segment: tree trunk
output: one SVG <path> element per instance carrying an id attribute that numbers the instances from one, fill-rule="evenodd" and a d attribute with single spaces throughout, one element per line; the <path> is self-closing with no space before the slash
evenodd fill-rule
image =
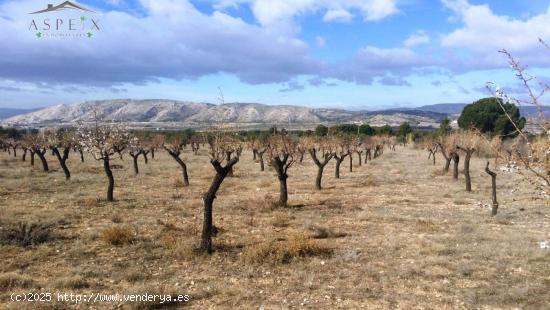
<path id="1" fill-rule="evenodd" d="M 458 173 L 459 175 L 458 169 L 460 158 L 457 152 L 453 152 L 452 156 L 453 162 L 453 177 L 454 179 L 458 179 Z"/>
<path id="2" fill-rule="evenodd" d="M 322 163 L 317 157 L 316 149 L 310 149 L 309 152 L 312 159 L 318 168 L 315 185 L 316 190 L 321 190 L 322 188 L 321 184 L 323 172 L 324 168 L 332 158 L 333 156 L 332 154 L 324 153 L 323 156 L 324 158 Z"/>
<path id="3" fill-rule="evenodd" d="M 31 166 L 34 166 L 35 158 L 35 152 L 31 150 L 30 152 L 31 154 L 31 163 L 30 161 Z"/>
<path id="4" fill-rule="evenodd" d="M 17 157 L 17 148 L 15 145 L 13 148 L 13 156 L 16 157 Z"/>
<path id="5" fill-rule="evenodd" d="M 257 150 L 255 149 L 252 150 L 253 154 L 253 160 L 255 161 L 257 158 Z"/>
<path id="6" fill-rule="evenodd" d="M 84 153 L 82 149 L 77 150 L 79 151 L 80 157 L 80 161 L 83 162 L 84 162 Z"/>
<path id="7" fill-rule="evenodd" d="M 263 158 L 263 154 L 265 153 L 262 152 L 260 153 L 258 153 L 259 158 L 260 162 L 260 170 L 263 171 L 265 170 L 264 162 Z"/>
<path id="8" fill-rule="evenodd" d="M 342 157 L 337 157 L 336 155 L 332 156 L 334 157 L 336 161 L 335 170 L 335 178 L 339 179 L 340 177 L 340 166 L 341 164 L 349 154 L 350 153 L 343 155 L 340 156 Z"/>
<path id="9" fill-rule="evenodd" d="M 66 180 L 69 180 L 71 176 L 70 172 L 66 164 L 66 160 L 68 159 L 69 151 L 68 147 L 63 150 L 63 157 L 59 152 L 58 148 L 52 148 L 52 150 L 58 161 L 65 175 Z"/>
<path id="10" fill-rule="evenodd" d="M 362 164 L 362 152 L 358 152 L 357 155 L 358 153 L 358 160 L 359 160 L 358 164 L 361 168 Z"/>
<path id="11" fill-rule="evenodd" d="M 472 191 L 471 184 L 470 170 L 469 168 L 471 156 L 472 156 L 473 150 L 465 150 L 466 153 L 464 161 L 464 171 L 466 190 L 467 192 L 471 192 Z"/>
<path id="12" fill-rule="evenodd" d="M 322 188 L 321 184 L 322 180 L 323 173 L 324 167 L 325 166 L 318 166 L 318 169 L 316 178 L 316 182 L 315 184 L 316 190 L 321 190 Z"/>
<path id="13" fill-rule="evenodd" d="M 435 167 L 436 163 L 436 153 L 434 150 L 433 154 L 432 158 L 433 156 L 433 164 Z"/>
<path id="14" fill-rule="evenodd" d="M 452 159 L 452 154 L 447 155 L 446 150 L 446 148 L 440 143 L 438 143 L 438 149 L 441 150 L 441 154 L 442 154 L 445 160 L 444 172 L 448 172 L 449 171 L 450 163 Z"/>
<path id="15" fill-rule="evenodd" d="M 335 157 L 336 162 L 335 165 L 335 178 L 339 179 L 340 177 L 340 164 L 342 163 L 343 159 L 344 158 L 341 158 Z"/>
<path id="16" fill-rule="evenodd" d="M 233 177 L 234 175 L 233 166 L 228 167 L 230 168 L 229 172 L 227 174 L 228 177 Z M 232 152 L 228 152 L 230 151 L 226 152 L 226 161 L 229 162 L 231 157 Z"/>
<path id="17" fill-rule="evenodd" d="M 288 159 L 288 157 L 287 157 L 283 159 L 279 158 L 274 158 L 271 162 L 271 164 L 275 169 L 277 173 L 278 178 L 280 185 L 280 189 L 279 206 L 286 206 L 287 204 L 288 199 L 287 182 L 288 176 L 285 170 L 286 163 Z"/>
<path id="18" fill-rule="evenodd" d="M 27 148 L 23 149 L 22 161 L 24 162 L 26 161 L 27 149 L 25 149 Z"/>
<path id="19" fill-rule="evenodd" d="M 154 159 L 155 159 L 155 149 L 153 148 L 152 147 L 150 151 L 151 155 L 151 158 Z"/>
<path id="20" fill-rule="evenodd" d="M 231 169 L 237 162 L 239 158 L 235 158 L 227 162 L 226 167 L 222 167 L 218 161 L 212 159 L 211 163 L 216 170 L 216 173 L 209 189 L 203 196 L 204 208 L 204 218 L 199 251 L 211 254 L 213 252 L 212 241 L 212 232 L 213 228 L 212 219 L 213 203 L 216 197 L 216 194 L 225 178 Z"/>
<path id="21" fill-rule="evenodd" d="M 189 187 L 189 179 L 188 175 L 187 168 L 186 164 L 183 161 L 179 160 L 181 161 L 180 166 L 182 170 L 183 186 L 187 187 L 188 185 Z"/>
<path id="22" fill-rule="evenodd" d="M 139 174 L 138 160 L 139 154 L 135 155 L 134 154 L 130 154 L 133 159 L 133 164 L 134 174 L 137 175 Z"/>
<path id="23" fill-rule="evenodd" d="M 304 158 L 304 152 L 300 152 L 300 155 L 299 162 L 302 163 Z"/>
<path id="24" fill-rule="evenodd" d="M 489 169 L 489 162 L 487 161 L 486 167 L 485 169 L 486 173 L 490 175 L 491 176 L 492 186 L 492 206 L 491 215 L 494 216 L 497 214 L 498 209 L 499 205 L 497 199 L 496 180 L 496 178 L 497 174 Z"/>
<path id="25" fill-rule="evenodd" d="M 349 172 L 353 172 L 353 156 L 351 153 L 349 156 Z"/>
<path id="26" fill-rule="evenodd" d="M 446 158 L 445 156 L 445 162 L 444 171 L 447 172 L 449 171 L 450 165 L 452 158 L 451 156 L 447 156 Z"/>
<path id="27" fill-rule="evenodd" d="M 289 177 L 285 174 L 283 176 L 279 176 L 280 188 L 279 206 L 286 206 L 288 201 L 287 179 Z"/>
<path id="28" fill-rule="evenodd" d="M 43 151 L 37 150 L 36 153 L 41 161 L 43 169 L 44 172 L 48 172 L 49 170 L 48 164 L 46 158 L 45 159 L 46 150 Z"/>
<path id="29" fill-rule="evenodd" d="M 114 201 L 114 197 L 113 193 L 114 189 L 114 179 L 111 168 L 110 167 L 110 162 L 109 157 L 105 157 L 103 160 L 104 168 L 105 173 L 108 179 L 107 197 L 107 201 L 111 202 Z"/>
<path id="30" fill-rule="evenodd" d="M 185 163 L 179 156 L 180 155 L 169 150 L 169 155 L 171 155 L 175 161 L 179 164 L 182 171 L 183 182 L 183 186 L 185 187 L 189 186 L 189 180 L 187 171 L 187 167 Z"/>
<path id="31" fill-rule="evenodd" d="M 145 164 L 148 164 L 148 159 L 147 154 L 149 153 L 143 152 L 142 152 L 144 159 Z"/>

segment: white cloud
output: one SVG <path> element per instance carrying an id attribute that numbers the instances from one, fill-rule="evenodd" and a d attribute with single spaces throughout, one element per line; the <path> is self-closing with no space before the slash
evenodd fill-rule
<path id="1" fill-rule="evenodd" d="M 348 11 L 344 9 L 331 9 L 327 11 L 323 17 L 323 21 L 328 22 L 348 22 L 352 21 L 353 17 L 353 15 Z"/>
<path id="2" fill-rule="evenodd" d="M 270 26 L 275 24 L 292 22 L 293 18 L 300 15 L 311 14 L 320 12 L 324 15 L 323 20 L 328 22 L 335 21 L 337 22 L 350 21 L 353 17 L 352 11 L 355 11 L 362 16 L 365 21 L 376 21 L 381 20 L 397 13 L 398 9 L 396 4 L 397 0 L 214 0 L 216 8 L 230 7 L 234 7 L 241 4 L 246 3 L 250 6 L 255 17 L 263 26 Z"/>
<path id="3" fill-rule="evenodd" d="M 420 55 L 408 48 L 391 48 L 385 49 L 372 46 L 368 46 L 359 50 L 353 58 L 330 67 L 326 73 L 326 77 L 334 77 L 346 81 L 355 82 L 361 84 L 370 84 L 374 82 L 375 78 L 382 77 L 381 81 L 387 84 L 405 84 L 403 77 L 410 75 L 417 69 L 425 68 L 433 66 L 441 62 L 428 55 Z"/>
<path id="4" fill-rule="evenodd" d="M 550 8 L 544 13 L 525 19 L 518 19 L 505 16 L 496 15 L 488 5 L 473 5 L 465 0 L 442 0 L 443 4 L 454 12 L 463 24 L 461 27 L 443 36 L 441 43 L 444 48 L 464 48 L 473 53 L 472 61 L 474 65 L 483 66 L 495 66 L 502 65 L 503 59 L 495 56 L 498 50 L 507 49 L 527 63 L 534 65 L 546 65 L 550 64 L 546 50 L 538 44 L 538 38 L 550 39 Z"/>
<path id="5" fill-rule="evenodd" d="M 395 0 L 374 0 L 368 1 L 361 1 L 363 4 L 360 6 L 364 13 L 364 19 L 367 21 L 375 21 L 383 19 L 398 12 L 396 5 Z"/>
<path id="6" fill-rule="evenodd" d="M 404 42 L 404 46 L 408 48 L 412 48 L 417 46 L 427 44 L 431 42 L 430 38 L 426 33 L 425 31 L 419 30 L 409 36 Z"/>
<path id="7" fill-rule="evenodd" d="M 31 82 L 72 83 L 95 85 L 101 84 L 110 85 L 125 83 L 147 83 L 161 78 L 180 79 L 193 79 L 208 75 L 223 72 L 235 75 L 245 82 L 254 84 L 287 81 L 299 74 L 315 74 L 323 63 L 310 56 L 308 44 L 292 35 L 252 24 L 220 12 L 215 12 L 210 15 L 201 13 L 190 2 L 179 0 L 141 0 L 146 16 L 135 16 L 120 12 L 113 11 L 98 15 L 102 29 L 91 39 L 38 39 L 28 30 L 29 12 L 42 7 L 41 1 L 10 1 L 0 4 L 0 40 L 10 44 L 0 49 L 0 78 Z"/>

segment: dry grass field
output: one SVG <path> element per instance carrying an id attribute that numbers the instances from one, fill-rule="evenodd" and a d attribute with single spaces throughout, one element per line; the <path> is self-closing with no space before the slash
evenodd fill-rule
<path id="1" fill-rule="evenodd" d="M 490 177 L 483 171 L 485 160 L 472 158 L 473 193 L 465 193 L 462 175 L 458 181 L 442 173 L 442 157 L 434 167 L 424 151 L 399 147 L 395 152 L 386 150 L 381 157 L 348 173 L 348 160 L 342 166 L 340 180 L 334 179 L 334 161 L 325 170 L 322 192 L 313 190 L 316 168 L 309 157 L 289 170 L 289 208 L 273 207 L 278 195 L 278 181 L 271 168 L 261 173 L 249 150 L 245 151 L 235 169 L 235 176 L 225 179 L 214 205 L 214 223 L 219 230 L 214 240 L 216 251 L 210 256 L 197 255 L 192 249 L 199 241 L 202 222 L 202 194 L 208 187 L 214 172 L 203 148 L 196 157 L 186 150 L 184 158 L 189 162 L 190 187 L 181 187 L 179 166 L 162 151 L 146 165 L 140 160 L 141 175 L 133 176 L 131 157 L 115 160 L 115 203 L 104 201 L 106 183 L 101 164 L 88 157 L 83 165 L 74 153 L 68 163 L 74 177 L 67 182 L 54 157 L 47 155 L 53 172 L 42 173 L 38 159 L 34 168 L 4 152 L 0 153 L 0 226 L 8 228 L 20 222 L 52 224 L 52 232 L 45 242 L 25 247 L 5 244 L 0 246 L 0 309 L 110 309 L 154 308 L 159 306 L 145 303 L 17 303 L 9 301 L 12 292 L 28 292 L 189 294 L 191 302 L 183 304 L 164 304 L 163 307 L 209 309 L 295 309 L 550 309 L 550 250 L 541 249 L 539 241 L 550 240 L 550 209 L 548 200 L 538 199 L 517 175 L 500 172 L 497 178 L 500 207 L 497 217 L 490 217 Z"/>

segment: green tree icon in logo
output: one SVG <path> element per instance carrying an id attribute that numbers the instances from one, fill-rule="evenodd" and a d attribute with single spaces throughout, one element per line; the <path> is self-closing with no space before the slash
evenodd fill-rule
<path id="1" fill-rule="evenodd" d="M 41 38 L 42 37 L 42 33 L 41 32 L 37 32 L 36 34 L 37 38 Z"/>
<path id="2" fill-rule="evenodd" d="M 93 33 L 89 32 L 87 32 L 87 37 L 90 38 L 93 36 Z"/>
<path id="3" fill-rule="evenodd" d="M 86 17 L 85 16 L 81 16 L 80 19 L 82 23 L 86 20 Z"/>

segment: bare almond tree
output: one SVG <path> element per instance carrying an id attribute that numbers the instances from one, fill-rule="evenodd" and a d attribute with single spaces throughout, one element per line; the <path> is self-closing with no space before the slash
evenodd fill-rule
<path id="1" fill-rule="evenodd" d="M 425 149 L 429 151 L 428 161 L 431 157 L 434 165 L 436 165 L 436 155 L 439 149 L 439 144 L 434 141 L 434 139 L 427 139 L 424 141 L 425 147 Z"/>
<path id="2" fill-rule="evenodd" d="M 365 155 L 365 162 L 364 160 L 365 165 L 368 164 L 368 161 L 372 160 L 372 151 L 374 143 L 374 137 L 367 136 L 362 139 L 362 144 L 364 149 Z"/>
<path id="3" fill-rule="evenodd" d="M 265 171 L 264 155 L 268 149 L 268 143 L 269 137 L 263 134 L 249 142 L 249 147 L 252 149 L 253 153 L 253 159 L 259 161 L 260 165 L 260 171 Z"/>
<path id="4" fill-rule="evenodd" d="M 453 158 L 452 150 L 454 149 L 454 146 L 449 146 L 446 139 L 442 136 L 436 143 L 440 152 L 444 158 L 445 159 L 445 163 L 443 171 L 448 172 L 449 170 L 451 161 Z"/>
<path id="5" fill-rule="evenodd" d="M 241 143 L 229 134 L 220 133 L 216 133 L 209 137 L 209 149 L 210 162 L 216 173 L 208 190 L 203 196 L 204 210 L 204 217 L 203 226 L 199 251 L 207 253 L 212 253 L 213 249 L 212 244 L 213 225 L 212 216 L 213 204 L 217 193 L 221 185 L 224 180 L 232 170 L 233 166 L 238 163 L 241 152 L 243 147 Z"/>
<path id="6" fill-rule="evenodd" d="M 134 174 L 137 175 L 139 174 L 139 168 L 138 159 L 141 154 L 145 157 L 145 162 L 147 162 L 145 151 L 145 146 L 143 140 L 142 140 L 136 136 L 134 136 L 129 138 L 129 142 L 127 150 L 129 155 L 132 157 Z"/>
<path id="7" fill-rule="evenodd" d="M 351 156 L 350 141 L 348 137 L 340 136 L 338 137 L 334 137 L 331 139 L 334 146 L 333 148 L 332 157 L 336 160 L 335 167 L 335 178 L 340 179 L 340 166 L 341 164 L 347 156 Z"/>
<path id="8" fill-rule="evenodd" d="M 47 151 L 47 142 L 43 132 L 35 134 L 30 134 L 26 135 L 25 140 L 26 145 L 31 151 L 31 165 L 35 164 L 34 163 L 34 155 L 38 156 L 42 164 L 42 168 L 44 172 L 49 172 L 49 166 L 47 160 L 45 156 Z"/>
<path id="9" fill-rule="evenodd" d="M 75 137 L 73 132 L 69 132 L 65 130 L 58 129 L 58 130 L 46 132 L 45 137 L 47 142 L 47 146 L 50 148 L 57 159 L 64 173 L 66 180 L 68 180 L 72 177 L 69 169 L 67 165 L 67 160 L 68 160 L 70 151 L 74 148 L 75 142 Z"/>
<path id="10" fill-rule="evenodd" d="M 465 185 L 467 193 L 472 191 L 471 185 L 470 166 L 470 161 L 472 156 L 476 150 L 479 144 L 479 135 L 471 131 L 461 132 L 463 133 L 458 134 L 458 140 L 456 143 L 456 148 L 464 153 L 464 167 L 463 171 L 465 178 Z"/>
<path id="11" fill-rule="evenodd" d="M 315 186 L 316 190 L 322 190 L 322 180 L 323 172 L 325 167 L 330 161 L 333 157 L 333 149 L 331 145 L 327 140 L 323 139 L 308 138 L 303 140 L 304 145 L 306 145 L 308 149 L 310 156 L 317 167 L 317 175 L 315 181 Z"/>
<path id="12" fill-rule="evenodd" d="M 80 123 L 77 130 L 77 140 L 84 150 L 93 156 L 94 159 L 103 162 L 104 171 L 107 177 L 108 181 L 107 193 L 106 197 L 109 202 L 114 201 L 114 179 L 110 163 L 111 159 L 114 154 L 122 155 L 122 151 L 126 149 L 130 140 L 130 136 L 126 127 L 119 123 L 102 123 L 96 115 L 91 125 L 87 125 Z"/>
<path id="13" fill-rule="evenodd" d="M 163 145 L 165 140 L 165 136 L 161 134 L 156 134 L 147 141 L 147 149 L 150 153 L 152 159 L 155 159 L 155 154 L 156 150 L 164 148 L 163 147 Z"/>
<path id="14" fill-rule="evenodd" d="M 492 196 L 491 194 L 492 200 L 492 208 L 491 215 L 494 216 L 497 214 L 498 210 L 499 204 L 497 200 L 497 189 L 496 180 L 497 174 L 493 171 L 490 170 L 489 166 L 490 164 L 488 160 L 485 168 L 485 172 L 490 175 L 491 179 L 492 189 Z"/>
<path id="15" fill-rule="evenodd" d="M 270 165 L 275 169 L 280 185 L 279 206 L 286 206 L 288 201 L 288 192 L 287 188 L 288 170 L 296 161 L 297 150 L 297 140 L 287 135 L 277 135 L 268 140 L 268 153 Z"/>
<path id="16" fill-rule="evenodd" d="M 352 142 L 353 148 L 353 152 L 358 155 L 358 166 L 361 167 L 362 165 L 362 154 L 364 153 L 364 149 L 363 142 L 360 138 L 354 138 Z M 350 158 L 350 164 L 351 165 L 352 160 Z M 352 167 L 350 165 L 350 171 L 351 171 Z"/>
<path id="17" fill-rule="evenodd" d="M 384 151 L 384 147 L 388 138 L 390 137 L 386 136 L 378 136 L 372 138 L 374 152 L 373 153 L 373 158 L 375 159 L 382 155 Z"/>
<path id="18" fill-rule="evenodd" d="M 305 155 L 307 151 L 307 146 L 306 146 L 300 141 L 298 141 L 298 143 L 296 146 L 296 151 L 298 152 L 299 156 L 298 160 L 301 164 L 302 163 Z"/>
<path id="19" fill-rule="evenodd" d="M 185 187 L 189 186 L 189 179 L 187 167 L 185 160 L 181 158 L 181 155 L 185 146 L 187 143 L 186 138 L 179 137 L 171 138 L 163 144 L 164 148 L 168 153 L 179 165 L 182 172 L 182 180 Z"/>

